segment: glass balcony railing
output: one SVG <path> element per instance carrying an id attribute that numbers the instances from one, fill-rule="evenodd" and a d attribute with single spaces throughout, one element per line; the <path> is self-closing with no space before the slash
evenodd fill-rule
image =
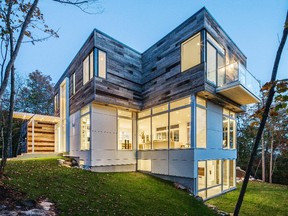
<path id="1" fill-rule="evenodd" d="M 260 84 L 254 76 L 241 64 L 237 62 L 234 63 L 218 69 L 218 88 L 223 88 L 227 87 L 227 88 L 240 84 L 254 96 L 258 99 L 260 99 Z"/>

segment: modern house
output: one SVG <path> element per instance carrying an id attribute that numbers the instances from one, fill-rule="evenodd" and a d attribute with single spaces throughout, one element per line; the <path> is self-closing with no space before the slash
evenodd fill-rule
<path id="1" fill-rule="evenodd" d="M 96 29 L 95 28 L 55 86 L 55 115 L 61 118 L 55 128 L 56 150 L 78 158 L 81 164 L 97 172 L 143 171 L 165 179 L 183 184 L 205 199 L 226 192 L 235 188 L 235 161 L 237 156 L 236 143 L 236 114 L 245 111 L 245 105 L 259 102 L 259 83 L 246 68 L 246 57 L 204 7 L 195 14 L 153 45 L 142 54 Z"/>

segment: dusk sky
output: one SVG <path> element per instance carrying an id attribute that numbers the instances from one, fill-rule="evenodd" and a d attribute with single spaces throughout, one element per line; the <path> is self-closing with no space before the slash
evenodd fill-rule
<path id="1" fill-rule="evenodd" d="M 208 9 L 213 16 L 232 39 L 247 57 L 247 68 L 253 75 L 263 83 L 270 80 L 271 73 L 277 49 L 281 38 L 286 14 L 288 7 L 288 0 L 282 0 L 208 0 L 206 1 L 196 0 L 102 0 L 101 4 L 104 9 L 103 13 L 94 15 L 85 14 L 80 10 L 75 7 L 62 5 L 51 0 L 41 0 L 39 6 L 42 10 L 47 24 L 55 30 L 59 29 L 59 38 L 51 38 L 48 40 L 34 45 L 30 44 L 24 44 L 21 49 L 16 64 L 17 71 L 24 75 L 37 69 L 52 77 L 54 83 L 56 83 L 89 35 L 95 27 L 96 28 L 140 52 L 144 51 L 171 31 L 204 6 Z M 277 78 L 280 79 L 288 78 L 288 47 L 286 44 L 281 60 Z"/>

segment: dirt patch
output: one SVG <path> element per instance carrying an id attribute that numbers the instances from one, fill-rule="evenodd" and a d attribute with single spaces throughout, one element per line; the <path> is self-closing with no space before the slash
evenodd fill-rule
<path id="1" fill-rule="evenodd" d="M 9 187 L 0 182 L 0 215 L 13 216 L 11 215 L 15 216 L 19 215 L 23 216 L 28 215 L 33 216 L 53 216 L 57 215 L 55 205 L 47 199 L 43 198 L 41 198 L 38 200 L 32 200 L 26 199 L 26 198 L 25 194 Z"/>
<path id="2" fill-rule="evenodd" d="M 5 206 L 7 207 L 5 208 L 11 210 L 16 208 L 17 204 L 21 203 L 21 201 L 25 199 L 25 194 L 8 187 L 2 184 L 2 186 L 0 183 L 0 205 Z"/>

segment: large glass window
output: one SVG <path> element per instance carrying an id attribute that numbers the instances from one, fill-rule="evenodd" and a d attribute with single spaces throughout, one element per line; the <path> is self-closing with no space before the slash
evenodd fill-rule
<path id="1" fill-rule="evenodd" d="M 87 83 L 94 75 L 94 54 L 93 54 L 94 52 L 93 51 L 84 59 L 83 64 L 83 85 Z"/>
<path id="2" fill-rule="evenodd" d="M 168 103 L 167 103 L 163 105 L 162 105 L 152 108 L 152 114 L 156 114 L 162 112 L 164 112 L 168 110 Z"/>
<path id="3" fill-rule="evenodd" d="M 87 106 L 81 109 L 81 121 L 80 119 L 81 124 L 80 129 L 81 127 L 81 135 L 80 133 L 81 139 L 80 146 L 80 150 L 89 150 L 90 148 L 90 113 L 90 108 L 91 107 Z"/>
<path id="4" fill-rule="evenodd" d="M 207 79 L 211 82 L 215 84 L 216 84 L 217 64 L 216 62 L 217 58 L 217 50 L 209 43 L 207 43 Z"/>
<path id="5" fill-rule="evenodd" d="M 151 115 L 151 109 L 146 109 L 148 110 L 145 110 L 141 112 L 138 113 L 138 118 L 141 118 L 146 117 Z"/>
<path id="6" fill-rule="evenodd" d="M 204 198 L 205 199 L 216 195 L 228 189 L 234 188 L 235 186 L 235 160 L 223 160 L 223 162 L 220 160 L 208 160 L 206 161 L 198 161 L 198 195 Z M 222 181 L 222 177 L 223 175 L 223 179 Z M 222 168 L 223 165 L 223 170 Z"/>
<path id="7" fill-rule="evenodd" d="M 235 160 L 224 160 L 223 163 L 223 190 L 227 190 L 231 188 L 235 187 L 235 180 L 236 176 L 235 169 Z"/>
<path id="8" fill-rule="evenodd" d="M 118 149 L 121 150 L 132 150 L 132 114 L 130 111 L 118 110 Z"/>
<path id="9" fill-rule="evenodd" d="M 183 72 L 190 68 L 191 68 L 201 63 L 201 40 L 200 33 L 199 33 L 185 41 L 181 44 L 181 72 Z"/>
<path id="10" fill-rule="evenodd" d="M 207 187 L 206 180 L 206 161 L 198 161 L 198 190 L 205 189 Z"/>
<path id="11" fill-rule="evenodd" d="M 106 53 L 100 50 L 98 52 L 98 76 L 105 79 L 106 77 Z"/>
<path id="12" fill-rule="evenodd" d="M 207 43 L 206 41 L 207 49 L 207 80 L 218 86 L 224 85 L 225 81 L 225 51 L 223 47 L 208 33 L 207 34 Z"/>
<path id="13" fill-rule="evenodd" d="M 191 109 L 190 107 L 188 108 L 182 109 L 171 112 L 170 113 L 170 148 L 190 148 L 190 129 L 191 113 Z"/>
<path id="14" fill-rule="evenodd" d="M 152 145 L 153 149 L 168 149 L 168 113 L 165 113 L 165 114 L 154 116 L 152 118 L 152 135 L 153 141 Z"/>
<path id="15" fill-rule="evenodd" d="M 185 106 L 190 104 L 191 102 L 191 98 L 189 97 L 182 99 L 176 101 L 170 102 L 170 109 L 173 109 L 179 107 Z"/>
<path id="16" fill-rule="evenodd" d="M 225 64 L 225 60 L 224 56 L 223 56 L 219 54 L 218 55 L 218 84 L 216 85 L 220 86 L 224 86 L 222 85 L 226 82 L 225 79 L 225 73 L 226 69 Z"/>
<path id="17" fill-rule="evenodd" d="M 106 77 L 106 54 L 104 51 L 98 50 L 96 49 L 97 52 L 96 53 L 95 60 L 98 64 L 95 66 L 94 65 L 94 51 L 90 52 L 90 54 L 84 59 L 83 64 L 83 85 L 85 84 L 94 77 L 95 71 L 98 71 L 98 77 L 100 77 L 105 79 Z M 98 57 L 98 61 L 97 59 Z M 95 68 L 95 70 L 93 69 Z"/>
<path id="18" fill-rule="evenodd" d="M 197 97 L 196 101 L 197 105 L 196 110 L 196 147 L 199 148 L 206 148 L 206 135 L 207 131 L 206 129 L 207 125 L 206 114 L 206 102 L 204 99 Z"/>
<path id="19" fill-rule="evenodd" d="M 223 109 L 223 148 L 234 149 L 236 149 L 236 126 L 235 113 L 226 109 Z"/>
<path id="20" fill-rule="evenodd" d="M 181 99 L 160 105 L 143 111 L 138 113 L 138 118 L 137 122 L 138 126 L 138 138 L 137 136 L 139 150 L 156 149 L 167 149 L 169 148 L 173 149 L 178 148 L 191 148 L 191 138 L 190 136 L 191 132 L 190 128 L 191 114 L 191 101 L 190 97 L 186 97 Z"/>
<path id="21" fill-rule="evenodd" d="M 141 150 L 151 149 L 151 117 L 139 120 L 138 121 L 138 149 Z"/>

